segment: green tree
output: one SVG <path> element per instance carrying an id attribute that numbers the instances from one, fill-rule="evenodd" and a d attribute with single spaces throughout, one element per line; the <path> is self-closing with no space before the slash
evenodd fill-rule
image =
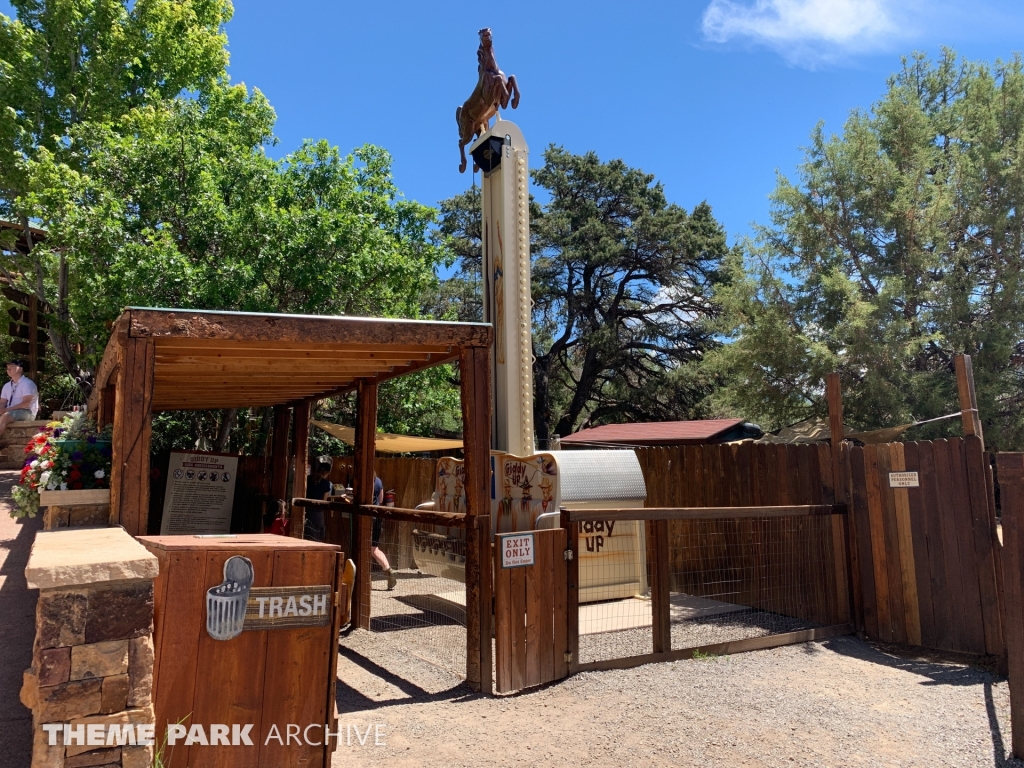
<path id="1" fill-rule="evenodd" d="M 991 66 L 959 60 L 951 50 L 933 64 L 921 54 L 904 60 L 902 69 L 890 79 L 885 96 L 869 112 L 853 111 L 838 137 L 816 127 L 795 183 L 781 176 L 772 198 L 772 225 L 757 227 L 756 237 L 728 261 L 729 280 L 716 295 L 724 308 L 720 330 L 732 339 L 709 359 L 709 369 L 730 381 L 716 396 L 720 405 L 774 427 L 826 412 L 823 379 L 827 372 L 838 369 L 845 383 L 845 413 L 856 426 L 878 428 L 957 411 L 952 355 L 965 352 L 973 355 L 980 409 L 989 443 L 1002 449 L 1024 446 L 1024 418 L 1020 407 L 1024 394 L 1024 294 L 1021 290 L 1024 194 L 1021 149 L 1024 145 L 1024 73 L 1020 58 Z M 943 422 L 917 433 L 921 437 L 951 428 Z"/>
<path id="2" fill-rule="evenodd" d="M 545 206 L 531 205 L 535 424 L 541 445 L 553 434 L 568 434 L 586 426 L 609 422 L 689 418 L 699 414 L 710 384 L 698 367 L 706 351 L 716 345 L 707 323 L 717 311 L 710 297 L 726 247 L 725 233 L 704 202 L 690 213 L 668 201 L 654 176 L 615 160 L 604 163 L 593 152 L 577 156 L 555 146 L 544 152 L 544 166 L 533 171 L 533 181 L 550 195 Z M 480 252 L 479 195 L 473 192 L 442 202 L 440 233 L 460 260 L 460 273 L 446 290 L 450 308 L 465 319 L 479 319 Z"/>

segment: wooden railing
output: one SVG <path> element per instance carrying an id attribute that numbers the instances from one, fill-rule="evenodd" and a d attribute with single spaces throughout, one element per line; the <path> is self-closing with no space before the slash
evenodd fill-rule
<path id="1" fill-rule="evenodd" d="M 397 522 L 407 522 L 456 528 L 476 528 L 476 518 L 463 514 L 439 512 L 431 510 L 418 510 L 376 505 L 361 505 L 350 503 L 302 498 L 296 498 L 291 501 L 294 506 L 306 508 L 314 508 L 354 515 L 374 517 Z"/>

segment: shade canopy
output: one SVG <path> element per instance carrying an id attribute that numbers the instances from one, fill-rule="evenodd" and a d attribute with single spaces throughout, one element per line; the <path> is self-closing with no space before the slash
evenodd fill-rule
<path id="1" fill-rule="evenodd" d="M 414 371 L 457 360 L 463 347 L 488 347 L 491 341 L 491 326 L 483 324 L 349 317 L 336 317 L 166 309 L 129 308 L 117 319 L 96 378 L 96 392 L 103 388 L 117 368 L 139 370 L 138 361 L 125 361 L 125 341 L 130 338 L 152 340 L 139 350 L 154 358 L 145 364 L 154 366 L 151 411 L 213 409 L 278 405 L 338 395 L 355 388 L 360 380 L 375 384 Z"/>
<path id="2" fill-rule="evenodd" d="M 396 453 L 416 453 L 460 449 L 464 446 L 462 440 L 410 436 L 387 433 L 375 433 L 375 447 L 377 452 Z M 348 445 L 355 446 L 355 428 L 316 420 L 311 420 L 312 424 Z"/>

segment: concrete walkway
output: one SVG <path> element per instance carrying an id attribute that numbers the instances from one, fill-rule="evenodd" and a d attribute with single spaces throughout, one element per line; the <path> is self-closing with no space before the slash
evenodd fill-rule
<path id="1" fill-rule="evenodd" d="M 34 634 L 37 591 L 27 589 L 24 571 L 35 534 L 42 526 L 41 517 L 25 520 L 15 520 L 9 516 L 11 502 L 10 491 L 18 476 L 18 471 L 0 471 L 0 660 L 0 763 L 11 768 L 28 767 L 31 761 L 32 732 L 31 713 L 20 703 L 19 696 L 23 671 L 30 666 Z"/>

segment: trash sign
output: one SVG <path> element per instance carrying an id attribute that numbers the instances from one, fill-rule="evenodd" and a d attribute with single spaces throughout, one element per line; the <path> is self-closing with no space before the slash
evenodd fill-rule
<path id="1" fill-rule="evenodd" d="M 502 568 L 511 568 L 529 566 L 534 564 L 534 533 L 517 533 L 500 536 L 500 540 L 502 556 Z"/>
<path id="2" fill-rule="evenodd" d="M 889 472 L 889 482 L 891 488 L 902 488 L 919 487 L 919 479 L 918 472 L 914 471 L 903 471 L 899 472 Z"/>

